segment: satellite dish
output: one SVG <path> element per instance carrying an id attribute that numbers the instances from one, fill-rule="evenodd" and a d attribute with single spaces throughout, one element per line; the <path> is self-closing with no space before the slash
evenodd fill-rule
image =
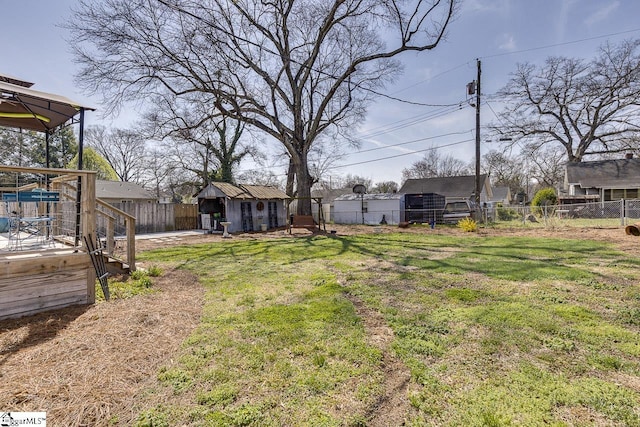
<path id="1" fill-rule="evenodd" d="M 359 194 L 361 195 L 366 194 L 366 187 L 362 184 L 356 184 L 353 188 L 353 193 Z"/>

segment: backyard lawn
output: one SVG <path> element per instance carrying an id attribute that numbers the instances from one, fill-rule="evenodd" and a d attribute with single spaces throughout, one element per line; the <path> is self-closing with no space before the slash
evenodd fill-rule
<path id="1" fill-rule="evenodd" d="M 178 269 L 195 273 L 205 291 L 201 322 L 183 341 L 179 351 L 156 371 L 157 383 L 137 395 L 137 424 L 152 426 L 196 425 L 245 426 L 382 426 L 405 425 L 470 426 L 543 425 L 640 426 L 640 260 L 600 241 L 465 234 L 448 235 L 386 232 L 378 234 L 224 241 L 143 252 L 141 262 L 167 270 Z"/>

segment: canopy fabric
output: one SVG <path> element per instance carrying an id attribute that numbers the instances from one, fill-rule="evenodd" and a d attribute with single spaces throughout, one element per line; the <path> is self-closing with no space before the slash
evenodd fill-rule
<path id="1" fill-rule="evenodd" d="M 13 84 L 10 79 L 0 79 L 0 127 L 7 127 L 44 132 L 48 132 L 72 119 L 79 113 L 80 109 L 95 111 L 95 108 L 83 106 L 63 96 L 37 91 L 23 85 Z M 20 81 L 12 80 L 17 83 Z"/>

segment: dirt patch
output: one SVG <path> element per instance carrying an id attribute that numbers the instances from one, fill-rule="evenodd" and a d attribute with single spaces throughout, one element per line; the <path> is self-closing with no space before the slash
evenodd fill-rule
<path id="1" fill-rule="evenodd" d="M 392 352 L 389 347 L 394 337 L 392 329 L 388 326 L 380 313 L 369 308 L 355 296 L 350 295 L 349 298 L 352 302 L 359 317 L 363 320 L 364 326 L 369 343 L 382 351 L 382 367 L 384 375 L 382 387 L 383 393 L 369 410 L 367 414 L 368 426 L 372 427 L 403 426 L 414 411 L 407 398 L 411 376 L 407 368 Z"/>

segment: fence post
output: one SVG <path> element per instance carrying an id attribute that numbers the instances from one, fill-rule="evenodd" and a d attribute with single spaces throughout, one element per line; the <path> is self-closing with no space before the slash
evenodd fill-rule
<path id="1" fill-rule="evenodd" d="M 625 219 L 626 203 L 625 199 L 620 199 L 620 217 L 621 223 L 620 221 L 621 226 L 624 226 L 625 224 Z"/>

